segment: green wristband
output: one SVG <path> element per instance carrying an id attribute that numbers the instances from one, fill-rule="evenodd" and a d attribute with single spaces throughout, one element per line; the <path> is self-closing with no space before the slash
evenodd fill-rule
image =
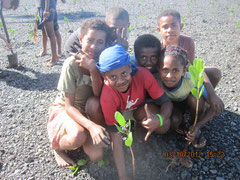
<path id="1" fill-rule="evenodd" d="M 158 117 L 160 121 L 160 127 L 164 126 L 163 125 L 163 120 L 161 115 L 160 114 L 156 114 Z"/>

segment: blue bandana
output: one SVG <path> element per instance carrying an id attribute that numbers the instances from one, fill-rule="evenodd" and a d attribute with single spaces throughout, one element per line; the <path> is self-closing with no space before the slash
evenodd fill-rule
<path id="1" fill-rule="evenodd" d="M 130 65 L 130 57 L 123 46 L 119 44 L 117 44 L 115 45 L 110 47 L 104 50 L 101 54 L 99 58 L 99 62 L 96 65 L 100 72 L 105 72 L 114 70 L 126 65 Z M 132 65 L 132 74 L 130 75 L 134 75 L 136 73 L 137 69 L 137 68 L 133 63 Z"/>

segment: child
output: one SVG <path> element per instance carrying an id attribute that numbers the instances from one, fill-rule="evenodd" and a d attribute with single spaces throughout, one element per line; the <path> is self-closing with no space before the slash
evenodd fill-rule
<path id="1" fill-rule="evenodd" d="M 5 38 L 3 34 L 0 34 L 0 39 L 1 39 L 6 43 L 6 47 L 10 50 L 12 49 L 13 45 L 12 43 L 8 43 L 7 39 Z"/>
<path id="2" fill-rule="evenodd" d="M 67 156 L 64 150 L 73 150 L 82 146 L 84 151 L 92 161 L 97 161 L 101 159 L 103 155 L 103 149 L 109 142 L 109 135 L 103 126 L 104 122 L 99 100 L 92 96 L 99 96 L 102 88 L 102 80 L 101 75 L 95 65 L 96 62 L 101 52 L 105 47 L 111 36 L 111 31 L 104 21 L 97 19 L 87 19 L 82 23 L 79 40 L 80 39 L 82 50 L 78 55 L 70 57 L 64 62 L 58 85 L 59 94 L 58 94 L 54 103 L 50 109 L 50 116 L 47 128 L 51 145 L 54 151 L 56 160 L 59 166 L 64 167 L 70 165 L 76 165 L 74 161 Z"/>
<path id="3" fill-rule="evenodd" d="M 8 10 L 12 9 L 15 10 L 18 8 L 19 4 L 19 0 L 0 0 L 0 8 L 2 12 L 2 8 L 4 8 Z M 6 43 L 6 47 L 11 50 L 13 46 L 13 44 L 12 43 L 8 43 L 8 42 L 4 35 L 2 34 L 0 34 L 0 39 L 1 39 Z"/>
<path id="4" fill-rule="evenodd" d="M 117 44 L 104 50 L 101 54 L 97 67 L 104 77 L 105 83 L 102 90 L 100 101 L 106 124 L 112 140 L 113 154 L 118 173 L 119 179 L 128 179 L 126 168 L 124 162 L 124 157 L 121 134 L 117 133 L 117 129 L 113 125 L 117 123 L 114 117 L 114 113 L 117 111 L 123 112 L 124 111 L 132 112 L 135 120 L 142 124 L 142 126 L 148 130 L 145 140 L 146 141 L 152 132 L 163 133 L 167 132 L 170 126 L 170 117 L 172 106 L 166 95 L 150 72 L 144 68 L 140 67 L 138 69 L 130 64 L 130 57 L 123 46 L 119 44 Z M 149 103 L 144 106 L 146 92 L 148 92 L 151 97 L 154 101 L 154 103 Z"/>
<path id="5" fill-rule="evenodd" d="M 59 58 L 62 54 L 61 49 L 61 36 L 58 30 L 59 26 L 57 21 L 56 0 L 37 0 L 38 16 L 39 16 L 38 23 L 38 29 L 42 29 L 42 40 L 43 50 L 38 56 L 42 57 L 43 56 L 47 53 L 47 38 L 48 36 L 50 40 L 51 52 L 51 58 L 47 60 L 44 61 L 47 62 L 47 66 L 50 67 L 56 64 Z M 57 54 L 56 50 L 56 43 L 57 41 L 58 52 Z M 67 2 L 64 0 L 60 0 L 64 3 Z"/>
<path id="6" fill-rule="evenodd" d="M 191 80 L 191 74 L 187 70 L 187 53 L 179 47 L 173 46 L 167 46 L 164 54 L 164 58 L 160 62 L 159 72 L 160 74 L 160 83 L 165 92 L 168 96 L 173 102 L 173 111 L 171 117 L 171 127 L 176 130 L 178 129 L 183 120 L 183 115 L 187 104 L 191 111 L 195 116 L 196 101 L 195 97 L 191 94 L 191 90 L 194 86 Z M 199 111 L 199 118 L 193 133 L 187 132 L 187 140 L 192 143 L 195 148 L 200 148 L 206 146 L 206 140 L 201 134 L 201 128 L 214 117 L 216 113 L 213 108 L 208 102 L 207 93 L 205 89 L 203 95 L 200 100 Z"/>
<path id="7" fill-rule="evenodd" d="M 108 26 L 112 29 L 114 42 L 110 42 L 109 46 L 110 45 L 117 42 L 124 45 L 126 49 L 128 48 L 127 35 L 127 31 L 130 23 L 129 22 L 129 17 L 128 13 L 125 9 L 118 7 L 113 7 L 115 8 L 111 8 L 106 14 L 106 16 L 105 20 Z M 79 37 L 80 29 L 77 29 L 77 30 L 73 32 L 66 42 L 64 47 L 66 56 L 68 57 L 71 56 L 71 53 L 77 53 L 78 51 L 76 47 L 74 46 L 81 47 L 79 40 Z"/>
<path id="8" fill-rule="evenodd" d="M 181 18 L 179 12 L 178 12 L 174 10 L 165 10 L 159 15 L 158 20 L 158 24 L 159 26 L 157 28 L 161 35 L 163 40 L 162 43 L 162 48 L 166 47 L 168 45 L 173 45 L 178 46 L 185 50 L 187 53 L 187 57 L 191 64 L 192 64 L 195 57 L 195 46 L 193 40 L 189 37 L 184 35 L 180 35 L 180 33 L 183 27 L 183 24 L 181 24 Z M 205 78 L 204 80 L 206 89 L 208 90 L 209 96 L 209 102 L 215 110 L 217 114 L 221 114 L 222 113 L 224 109 L 224 105 L 222 101 L 216 94 L 214 91 L 214 89 L 217 85 L 221 78 L 221 71 L 216 67 L 212 67 L 206 66 L 205 69 Z"/>
<path id="9" fill-rule="evenodd" d="M 158 70 L 157 69 L 157 65 L 160 57 L 161 51 L 161 44 L 159 39 L 154 36 L 150 34 L 145 34 L 140 36 L 135 40 L 134 45 L 134 51 L 137 62 L 137 63 L 139 66 L 147 68 L 154 76 L 156 79 L 159 78 Z"/>

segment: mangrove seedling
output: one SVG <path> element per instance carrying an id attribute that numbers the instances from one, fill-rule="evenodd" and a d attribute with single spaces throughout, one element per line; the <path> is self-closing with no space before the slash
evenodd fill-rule
<path id="1" fill-rule="evenodd" d="M 200 97 L 202 96 L 204 89 L 202 86 L 203 85 L 204 77 L 204 64 L 202 60 L 200 59 L 194 59 L 193 65 L 190 65 L 189 67 L 189 71 L 191 75 L 191 80 L 195 87 L 191 90 L 192 95 L 196 98 L 196 107 L 194 123 L 192 127 L 192 129 L 190 129 L 190 133 L 193 133 L 195 129 L 198 118 L 199 104 Z M 180 162 L 181 164 L 187 167 L 192 167 L 192 163 L 188 165 L 185 164 L 183 159 L 181 157 Z M 191 143 L 187 142 L 183 151 L 185 154 L 187 151 L 188 147 L 190 144 Z"/>
<path id="2" fill-rule="evenodd" d="M 120 126 L 119 127 L 116 123 L 115 125 L 119 132 L 126 135 L 127 137 L 127 139 L 125 141 L 125 146 L 129 147 L 131 154 L 132 158 L 133 174 L 133 179 L 135 180 L 135 160 L 133 151 L 131 146 L 133 141 L 133 138 L 131 130 L 131 120 L 127 121 L 129 122 L 127 124 L 125 119 L 120 112 L 116 111 L 114 116 L 116 120 Z"/>
<path id="3" fill-rule="evenodd" d="M 78 172 L 80 167 L 85 165 L 86 164 L 86 160 L 82 159 L 80 159 L 79 161 L 78 159 L 77 166 L 69 166 L 66 168 L 73 170 L 72 174 L 74 175 Z"/>

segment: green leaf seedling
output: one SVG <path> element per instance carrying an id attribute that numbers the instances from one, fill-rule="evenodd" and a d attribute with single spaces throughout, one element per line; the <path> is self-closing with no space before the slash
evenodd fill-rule
<path id="1" fill-rule="evenodd" d="M 131 130 L 131 120 L 127 121 L 129 122 L 127 124 L 125 119 L 120 112 L 116 111 L 114 116 L 119 125 L 115 124 L 115 125 L 120 133 L 127 135 L 127 139 L 125 141 L 125 146 L 129 147 L 131 154 L 132 158 L 133 174 L 133 179 L 135 180 L 135 160 L 133 151 L 131 145 L 132 147 L 133 138 Z"/>
<path id="2" fill-rule="evenodd" d="M 195 86 L 191 91 L 191 92 L 196 99 L 197 100 L 196 105 L 196 109 L 195 118 L 193 126 L 191 130 L 191 133 L 193 133 L 195 129 L 198 118 L 199 105 L 199 101 L 201 97 L 204 90 L 203 86 L 202 89 L 201 86 L 203 85 L 204 77 L 204 64 L 202 60 L 203 59 L 194 59 L 193 65 L 190 65 L 189 68 L 189 73 L 190 71 L 192 81 Z M 187 163 L 188 164 L 187 166 L 185 162 L 181 157 L 180 162 L 181 164 L 187 167 L 192 167 L 193 164 Z M 191 143 L 187 142 L 183 151 L 183 152 L 187 152 L 188 147 L 190 144 Z"/>
<path id="3" fill-rule="evenodd" d="M 77 166 L 69 166 L 66 168 L 73 170 L 72 174 L 74 175 L 78 172 L 80 167 L 85 165 L 86 164 L 86 160 L 82 159 L 80 159 L 79 161 L 78 159 Z"/>

